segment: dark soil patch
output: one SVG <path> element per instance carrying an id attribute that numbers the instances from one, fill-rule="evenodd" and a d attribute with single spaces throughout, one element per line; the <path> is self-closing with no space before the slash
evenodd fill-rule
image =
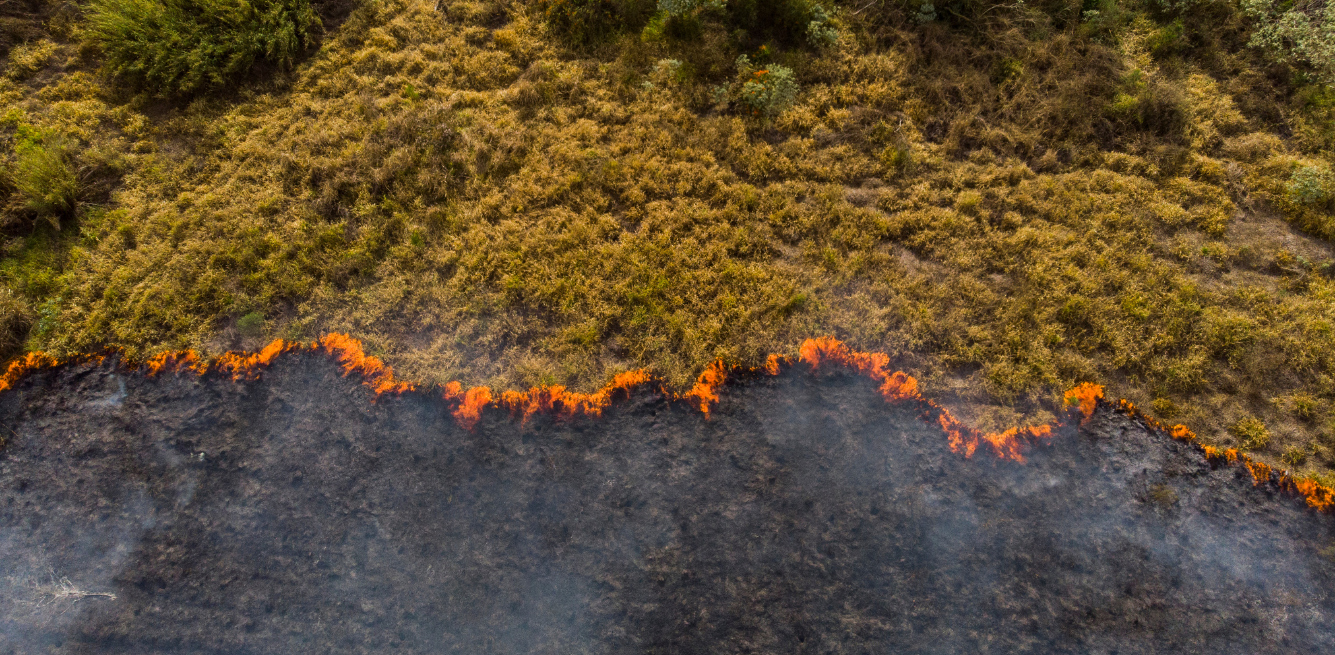
<path id="1" fill-rule="evenodd" d="M 370 403 L 368 391 L 320 356 L 286 356 L 256 383 L 187 375 L 149 379 L 111 367 L 70 367 L 32 375 L 0 399 L 8 447 L 0 453 L 0 653 L 350 653 L 354 652 L 567 653 L 839 652 L 852 653 L 1335 653 L 1335 520 L 1252 482 L 1243 470 L 1213 467 L 1192 449 L 1109 409 L 1032 452 L 1027 465 L 953 455 L 940 432 L 880 398 L 864 378 L 794 372 L 733 385 L 711 419 L 647 391 L 593 420 L 519 422 L 493 411 L 473 433 L 456 427 L 444 402 L 417 394 Z M 80 598 L 72 590 L 116 594 Z"/>

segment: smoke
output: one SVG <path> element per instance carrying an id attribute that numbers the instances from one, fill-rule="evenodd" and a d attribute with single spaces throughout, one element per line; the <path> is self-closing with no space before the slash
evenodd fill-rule
<path id="1" fill-rule="evenodd" d="M 324 356 L 295 354 L 270 361 L 261 376 L 173 371 L 128 375 L 109 365 L 50 369 L 0 396 L 0 419 L 20 434 L 0 456 L 0 652 L 535 652 L 1329 652 L 1335 645 L 1335 564 L 1322 553 L 1335 542 L 1335 525 L 1291 497 L 1105 406 L 1043 439 L 1025 442 L 1024 463 L 980 453 L 970 458 L 955 450 L 923 403 L 886 404 L 886 384 L 905 394 L 904 378 L 813 374 L 805 367 L 742 379 L 679 402 L 641 386 L 620 402 L 587 395 L 596 412 L 567 412 L 549 395 L 506 394 L 512 413 L 486 407 L 469 430 L 457 421 L 459 402 L 433 391 L 375 394 L 390 374 L 381 366 L 371 389 Z"/>

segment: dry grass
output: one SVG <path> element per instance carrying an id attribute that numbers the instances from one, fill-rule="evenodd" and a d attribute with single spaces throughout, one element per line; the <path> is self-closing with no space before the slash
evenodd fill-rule
<path id="1" fill-rule="evenodd" d="M 1225 15 L 1222 30 L 1193 32 L 1194 55 L 1171 54 L 1158 27 L 1142 16 L 1117 23 L 1115 40 L 1029 12 L 991 18 L 977 29 L 909 22 L 889 8 L 842 16 L 845 34 L 829 49 L 785 48 L 775 59 L 796 71 L 803 88 L 794 107 L 768 122 L 712 109 L 708 89 L 729 81 L 739 46 L 707 24 L 694 44 L 626 36 L 576 51 L 548 33 L 535 9 L 523 3 L 387 0 L 362 6 L 293 72 L 258 80 L 235 96 L 166 107 L 116 91 L 73 44 L 62 45 L 29 81 L 0 80 L 7 136 L 21 125 L 60 131 L 79 145 L 75 163 L 91 187 L 117 191 L 82 203 L 77 227 L 13 237 L 0 275 L 36 312 L 27 347 L 67 353 L 113 343 L 139 355 L 166 348 L 220 350 L 338 330 L 356 334 L 409 378 L 511 387 L 559 383 L 589 390 L 627 368 L 649 367 L 682 386 L 715 357 L 754 365 L 812 335 L 834 334 L 860 349 L 883 350 L 982 428 L 1047 419 L 1068 386 L 1092 379 L 1219 444 L 1238 444 L 1229 428 L 1248 416 L 1264 423 L 1273 443 L 1260 459 L 1306 447 L 1305 471 L 1331 470 L 1335 295 L 1324 209 L 1284 204 L 1294 167 L 1331 161 L 1322 97 L 1272 80 L 1241 46 L 1246 32 Z M 685 73 L 664 78 L 657 61 L 678 58 Z"/>

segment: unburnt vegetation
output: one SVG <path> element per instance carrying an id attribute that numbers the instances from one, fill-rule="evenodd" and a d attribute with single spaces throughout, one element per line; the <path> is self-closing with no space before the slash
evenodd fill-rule
<path id="1" fill-rule="evenodd" d="M 11 355 L 32 348 L 64 354 L 114 345 L 137 357 L 171 347 L 218 351 L 342 330 L 359 336 L 407 378 L 509 387 L 552 383 L 592 389 L 623 369 L 649 367 L 672 385 L 685 385 L 715 358 L 752 366 L 812 335 L 832 334 L 861 349 L 887 351 L 933 395 L 984 429 L 1050 419 L 1064 388 L 1092 380 L 1165 420 L 1186 423 L 1212 443 L 1248 448 L 1256 458 L 1335 482 L 1335 270 L 1335 97 L 1321 53 L 1326 5 L 1274 6 L 1252 2 L 1143 0 L 1013 3 L 619 0 L 364 0 L 358 4 L 108 1 L 34 4 L 0 9 L 8 62 L 0 87 L 0 149 L 4 155 L 0 323 Z M 168 50 L 141 34 L 152 25 L 112 17 L 153 15 L 170 31 L 217 19 L 232 29 Z"/>

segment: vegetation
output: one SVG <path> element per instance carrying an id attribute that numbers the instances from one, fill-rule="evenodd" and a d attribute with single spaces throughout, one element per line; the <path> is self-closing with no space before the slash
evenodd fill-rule
<path id="1" fill-rule="evenodd" d="M 960 415 L 987 429 L 1050 419 L 1066 387 L 1092 380 L 1219 445 L 1248 448 L 1267 462 L 1329 477 L 1335 464 L 1335 222 L 1330 171 L 1335 163 L 1335 91 L 1322 82 L 1321 61 L 1283 53 L 1256 40 L 1276 18 L 1224 0 L 991 3 L 579 0 L 384 0 L 362 3 L 305 55 L 314 25 L 295 4 L 257 4 L 249 22 L 168 51 L 136 37 L 149 27 L 100 28 L 112 5 L 94 5 L 61 33 L 45 18 L 8 53 L 11 73 L 0 79 L 6 238 L 0 268 L 10 329 L 26 348 L 68 353 L 114 344 L 140 356 L 169 347 L 218 351 L 339 330 L 356 334 L 409 378 L 511 387 L 543 383 L 592 389 L 627 368 L 650 367 L 675 385 L 686 385 L 715 357 L 753 366 L 813 335 L 832 334 L 861 349 L 885 351 Z M 124 4 L 159 21 L 211 21 L 240 4 L 194 12 Z M 191 51 L 246 55 L 191 58 Z"/>
<path id="2" fill-rule="evenodd" d="M 1301 0 L 1281 2 L 1274 0 L 1242 0 L 1241 5 L 1244 12 L 1257 22 L 1249 44 L 1268 50 L 1278 61 L 1296 61 L 1305 64 L 1325 83 L 1335 83 L 1335 5 L 1325 0 Z"/>
<path id="3" fill-rule="evenodd" d="M 292 65 L 297 55 L 311 42 L 319 22 L 307 0 L 94 0 L 89 9 L 87 20 L 89 37 L 103 50 L 108 68 L 115 74 L 165 95 L 183 95 L 222 87 L 250 71 L 258 63 L 284 67 Z"/>
<path id="4" fill-rule="evenodd" d="M 73 210 L 78 191 L 78 182 L 68 160 L 67 146 L 63 137 L 58 133 L 38 133 L 31 130 L 19 130 L 12 173 L 12 182 L 24 209 L 48 221 L 59 230 L 59 218 Z"/>
<path id="5" fill-rule="evenodd" d="M 30 312 L 24 301 L 7 287 L 0 287 L 0 353 L 7 357 L 13 356 L 18 351 L 31 324 Z"/>
<path id="6" fill-rule="evenodd" d="M 1255 417 L 1247 416 L 1237 423 L 1230 429 L 1238 439 L 1240 447 L 1246 450 L 1253 451 L 1266 449 L 1270 442 L 1270 435 L 1264 423 Z"/>

